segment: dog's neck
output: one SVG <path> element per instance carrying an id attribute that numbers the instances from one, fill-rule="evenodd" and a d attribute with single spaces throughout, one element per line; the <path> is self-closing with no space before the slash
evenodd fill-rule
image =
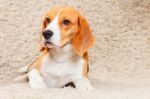
<path id="1" fill-rule="evenodd" d="M 66 62 L 70 60 L 77 59 L 75 58 L 79 57 L 75 52 L 71 44 L 68 44 L 66 45 L 62 48 L 54 48 L 50 49 L 50 51 L 49 52 L 51 57 L 54 61 L 58 63 L 62 63 Z"/>

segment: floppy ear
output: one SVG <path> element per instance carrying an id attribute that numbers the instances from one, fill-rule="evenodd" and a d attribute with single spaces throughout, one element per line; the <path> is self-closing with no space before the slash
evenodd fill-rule
<path id="1" fill-rule="evenodd" d="M 89 26 L 85 18 L 80 15 L 79 14 L 78 23 L 79 29 L 77 33 L 74 35 L 73 40 L 73 46 L 74 48 L 78 55 L 79 54 L 81 56 L 83 56 L 84 53 L 87 52 L 88 49 L 93 46 L 93 45 L 95 41 L 95 37 L 93 36 Z"/>
<path id="2" fill-rule="evenodd" d="M 44 19 L 42 25 L 42 30 L 40 34 L 40 50 L 41 52 L 45 50 L 45 46 L 43 45 L 42 38 L 42 33 L 46 27 L 47 25 L 46 19 Z"/>

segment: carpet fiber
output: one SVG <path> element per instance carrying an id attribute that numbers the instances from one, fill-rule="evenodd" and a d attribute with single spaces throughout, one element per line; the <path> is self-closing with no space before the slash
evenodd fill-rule
<path id="1" fill-rule="evenodd" d="M 0 97 L 4 99 L 40 99 L 44 98 L 45 99 L 49 98 L 56 99 L 123 99 L 148 99 L 150 90 L 150 1 L 148 0 L 83 0 L 0 0 L 0 46 L 1 44 L 0 51 Z M 41 30 L 42 17 L 49 9 L 57 6 L 72 6 L 76 8 L 85 16 L 89 23 L 96 38 L 96 43 L 94 47 L 90 51 L 90 70 L 89 74 L 92 85 L 95 89 L 91 91 L 79 91 L 71 88 L 57 89 L 30 89 L 26 83 L 15 83 L 13 79 L 19 75 L 16 71 L 21 67 L 26 65 L 33 61 L 35 57 L 39 55 L 39 34 Z"/>

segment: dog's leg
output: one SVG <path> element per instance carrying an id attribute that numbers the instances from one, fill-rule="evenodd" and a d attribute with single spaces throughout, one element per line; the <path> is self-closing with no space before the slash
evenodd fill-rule
<path id="1" fill-rule="evenodd" d="M 74 82 L 77 89 L 82 90 L 90 90 L 94 89 L 91 85 L 90 81 L 85 77 L 77 79 L 74 81 Z"/>
<path id="2" fill-rule="evenodd" d="M 38 58 L 36 58 L 33 62 L 26 66 L 22 67 L 18 70 L 18 73 L 26 73 L 30 71 L 34 66 L 34 64 L 39 60 L 39 56 Z"/>
<path id="3" fill-rule="evenodd" d="M 18 70 L 18 73 L 27 73 L 28 71 L 28 69 L 29 65 L 22 67 Z"/>
<path id="4" fill-rule="evenodd" d="M 17 82 L 24 82 L 28 81 L 28 76 L 29 75 L 25 74 L 14 78 L 14 81 Z"/>
<path id="5" fill-rule="evenodd" d="M 43 79 L 40 74 L 38 70 L 34 69 L 32 69 L 28 74 L 29 82 L 29 86 L 32 88 L 47 88 L 43 80 Z"/>

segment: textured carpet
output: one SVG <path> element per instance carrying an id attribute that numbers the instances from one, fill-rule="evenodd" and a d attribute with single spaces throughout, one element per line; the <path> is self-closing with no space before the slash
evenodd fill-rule
<path id="1" fill-rule="evenodd" d="M 150 0 L 93 0 L 95 1 L 87 0 L 0 0 L 0 46 L 0 96 L 4 99 L 20 99 L 22 98 L 27 99 L 31 98 L 36 99 L 46 98 L 61 99 L 117 99 L 148 99 L 150 90 Z M 41 29 L 42 17 L 49 9 L 57 6 L 72 6 L 78 9 L 87 19 L 90 25 L 95 36 L 97 41 L 95 45 L 90 51 L 90 80 L 92 84 L 95 89 L 91 91 L 83 91 L 83 92 L 69 88 L 59 89 L 33 89 L 29 88 L 27 84 L 21 83 L 15 83 L 14 78 L 18 76 L 17 72 L 16 72 L 19 68 L 28 64 L 35 59 L 35 57 L 39 55 L 38 47 L 39 49 L 39 33 Z"/>

